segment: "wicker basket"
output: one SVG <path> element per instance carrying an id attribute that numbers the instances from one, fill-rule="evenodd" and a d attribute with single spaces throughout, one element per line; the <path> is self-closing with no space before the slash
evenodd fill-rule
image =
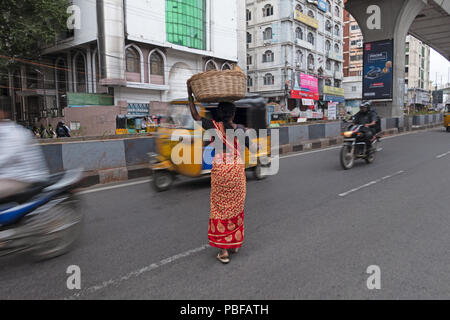
<path id="1" fill-rule="evenodd" d="M 221 102 L 230 101 L 230 102 L 239 100 L 245 97 L 246 91 L 246 82 L 247 80 L 245 75 L 238 67 L 237 69 L 221 71 L 213 70 L 197 74 L 190 78 L 187 83 L 191 87 L 197 101 L 202 102 Z"/>

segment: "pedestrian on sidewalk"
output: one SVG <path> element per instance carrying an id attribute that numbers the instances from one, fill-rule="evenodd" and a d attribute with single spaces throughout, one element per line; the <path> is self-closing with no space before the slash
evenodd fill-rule
<path id="1" fill-rule="evenodd" d="M 245 166 L 241 160 L 241 148 L 239 143 L 235 137 L 233 142 L 227 140 L 226 130 L 247 130 L 243 126 L 233 123 L 235 112 L 235 107 L 233 103 L 225 102 L 219 103 L 217 110 L 214 115 L 214 121 L 200 117 L 195 106 L 194 99 L 191 87 L 188 85 L 189 102 L 191 113 L 194 119 L 202 122 L 202 127 L 206 130 L 215 129 L 217 135 L 223 144 L 222 152 L 217 149 L 213 162 L 213 167 L 211 173 L 210 217 L 208 237 L 211 246 L 221 249 L 216 258 L 221 262 L 225 264 L 230 262 L 229 249 L 231 253 L 237 253 L 244 241 L 244 209 L 246 194 L 246 183 Z"/>

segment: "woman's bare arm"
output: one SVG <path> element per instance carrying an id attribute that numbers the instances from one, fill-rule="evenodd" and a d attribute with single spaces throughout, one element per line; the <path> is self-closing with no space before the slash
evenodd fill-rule
<path id="1" fill-rule="evenodd" d="M 192 89 L 188 84 L 188 95 L 189 105 L 192 116 L 196 122 L 201 120 L 201 118 L 195 106 L 194 100 L 195 101 L 192 91 Z"/>

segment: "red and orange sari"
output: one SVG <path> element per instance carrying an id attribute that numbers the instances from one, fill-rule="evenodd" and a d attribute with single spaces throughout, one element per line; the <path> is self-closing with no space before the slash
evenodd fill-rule
<path id="1" fill-rule="evenodd" d="M 208 238 L 211 246 L 223 249 L 233 249 L 242 247 L 244 237 L 244 209 L 246 193 L 246 186 L 245 165 L 241 164 L 239 151 L 240 147 L 236 140 L 233 147 L 225 138 L 225 131 L 223 123 L 213 122 L 219 138 L 234 152 L 217 154 L 213 160 L 213 166 L 211 174 L 211 194 L 210 201 L 211 209 Z"/>

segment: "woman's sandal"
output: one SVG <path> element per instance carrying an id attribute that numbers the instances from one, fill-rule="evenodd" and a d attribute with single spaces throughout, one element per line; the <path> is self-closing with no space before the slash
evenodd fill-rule
<path id="1" fill-rule="evenodd" d="M 221 255 L 221 253 L 218 253 L 216 257 L 220 262 L 224 264 L 228 264 L 230 261 L 228 254 L 226 255 Z"/>

